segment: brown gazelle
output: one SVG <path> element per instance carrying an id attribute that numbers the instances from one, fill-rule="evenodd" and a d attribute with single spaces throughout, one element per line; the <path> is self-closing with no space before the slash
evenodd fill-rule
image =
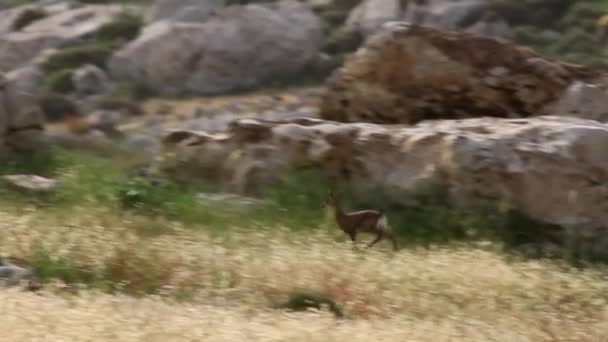
<path id="1" fill-rule="evenodd" d="M 346 233 L 355 244 L 358 233 L 368 233 L 377 235 L 375 239 L 366 247 L 369 248 L 384 238 L 389 238 L 392 242 L 394 251 L 398 249 L 397 242 L 390 227 L 386 216 L 383 212 L 376 210 L 366 210 L 350 212 L 345 212 L 341 206 L 333 192 L 330 192 L 328 197 L 324 203 L 325 206 L 333 209 L 335 214 L 335 218 L 340 229 Z"/>

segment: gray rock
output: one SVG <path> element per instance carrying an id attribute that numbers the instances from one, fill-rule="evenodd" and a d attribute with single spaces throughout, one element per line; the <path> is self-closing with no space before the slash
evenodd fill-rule
<path id="1" fill-rule="evenodd" d="M 37 21 L 18 32 L 11 32 L 0 36 L 0 71 L 8 71 L 25 65 L 46 49 L 61 47 L 79 43 L 85 37 L 96 31 L 103 25 L 111 21 L 113 17 L 121 11 L 121 7 L 114 5 L 87 5 L 79 8 L 66 10 Z"/>
<path id="2" fill-rule="evenodd" d="M 59 184 L 56 180 L 43 177 L 35 175 L 6 175 L 2 177 L 2 178 L 16 188 L 20 190 L 31 192 L 49 192 L 55 190 Z"/>
<path id="3" fill-rule="evenodd" d="M 151 135 L 145 134 L 137 134 L 126 138 L 122 146 L 128 151 L 141 153 L 143 155 L 153 156 L 157 155 L 160 151 L 160 139 Z"/>
<path id="4" fill-rule="evenodd" d="M 15 150 L 28 149 L 38 145 L 42 137 L 42 131 L 45 120 L 44 115 L 36 100 L 37 90 L 38 86 L 34 83 L 38 80 L 39 75 L 36 70 L 20 69 L 5 75 L 0 74 L 0 156 L 5 155 L 8 150 Z"/>
<path id="5" fill-rule="evenodd" d="M 85 65 L 74 72 L 72 79 L 77 95 L 81 96 L 85 96 L 102 93 L 109 88 L 109 79 L 105 71 L 94 65 Z"/>
<path id="6" fill-rule="evenodd" d="M 457 1 L 443 0 L 429 2 L 427 5 L 410 5 L 404 15 L 404 20 L 414 23 L 422 24 L 441 29 L 451 29 L 462 28 L 463 25 L 466 25 L 466 19 L 476 15 L 481 14 L 483 10 L 487 8 L 488 2 L 484 0 L 463 0 Z"/>
<path id="7" fill-rule="evenodd" d="M 199 193 L 196 197 L 201 203 L 206 204 L 210 204 L 220 206 L 224 209 L 237 211 L 241 211 L 254 209 L 262 206 L 267 203 L 266 201 L 259 199 L 251 197 L 228 193 Z"/>
<path id="8" fill-rule="evenodd" d="M 7 286 L 17 286 L 23 282 L 27 282 L 29 290 L 35 290 L 39 288 L 41 283 L 39 277 L 33 271 L 10 263 L 0 260 L 0 282 L 2 282 Z"/>
<path id="9" fill-rule="evenodd" d="M 98 130 L 102 132 L 108 136 L 113 136 L 120 135 L 120 131 L 116 128 L 123 118 L 123 114 L 119 112 L 115 111 L 102 110 L 98 110 L 93 113 L 87 118 L 90 124 L 91 128 Z"/>
<path id="10" fill-rule="evenodd" d="M 360 32 L 364 35 L 370 35 L 382 26 L 386 22 L 397 20 L 401 18 L 403 9 L 401 8 L 399 0 L 364 0 L 363 2 L 352 10 L 345 24 L 347 29 L 352 30 L 356 30 Z"/>
<path id="11" fill-rule="evenodd" d="M 306 5 L 294 1 L 287 0 L 279 2 L 274 9 L 258 5 L 230 6 L 203 24 L 160 21 L 146 27 L 138 39 L 128 44 L 114 55 L 109 64 L 110 74 L 114 80 L 135 82 L 164 95 L 211 95 L 252 88 L 298 75 L 318 54 L 321 38 L 320 20 Z"/>
<path id="12" fill-rule="evenodd" d="M 182 21 L 193 22 L 203 22 L 215 14 L 216 11 L 226 5 L 226 0 L 207 0 L 203 1 L 199 0 L 157 0 L 151 8 L 148 14 L 148 20 L 152 22 L 162 20 Z"/>
<path id="13" fill-rule="evenodd" d="M 465 31 L 469 32 L 488 36 L 503 37 L 508 37 L 511 32 L 511 28 L 507 22 L 501 19 L 497 19 L 499 20 L 489 22 L 481 21 L 469 27 Z"/>

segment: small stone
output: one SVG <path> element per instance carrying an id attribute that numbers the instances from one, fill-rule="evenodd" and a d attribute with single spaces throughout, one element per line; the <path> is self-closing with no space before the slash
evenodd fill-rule
<path id="1" fill-rule="evenodd" d="M 40 281 L 37 275 L 31 270 L 15 265 L 11 263 L 0 260 L 0 282 L 7 286 L 16 286 L 23 282 L 27 282 L 29 290 L 35 290 L 40 288 Z"/>
<path id="2" fill-rule="evenodd" d="M 55 180 L 35 175 L 7 175 L 2 177 L 18 189 L 34 192 L 49 192 L 55 190 L 58 184 L 59 183 Z"/>

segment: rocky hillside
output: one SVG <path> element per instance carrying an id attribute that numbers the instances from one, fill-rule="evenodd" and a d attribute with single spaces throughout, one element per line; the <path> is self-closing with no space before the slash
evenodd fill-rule
<path id="1" fill-rule="evenodd" d="M 151 162 L 161 159 L 238 193 L 255 193 L 273 180 L 285 164 L 312 165 L 355 186 L 364 179 L 403 206 L 397 194 L 426 177 L 438 182 L 455 198 L 471 197 L 502 201 L 528 215 L 551 224 L 572 224 L 585 231 L 605 224 L 600 199 L 607 167 L 597 146 L 604 146 L 608 77 L 599 69 L 605 58 L 601 39 L 607 38 L 602 2 L 473 0 L 433 1 L 364 0 L 200 1 L 168 0 L 144 1 L 47 1 L 11 2 L 0 11 L 0 68 L 11 85 L 2 100 L 7 102 L 5 135 L 39 137 L 44 114 L 48 122 L 50 142 L 66 146 L 107 147 L 117 145 Z M 555 173 L 557 189 L 589 196 L 570 212 L 560 205 L 533 200 L 546 185 L 541 174 Z M 286 87 L 311 82 L 324 87 L 293 90 Z M 570 200 L 563 191 L 550 196 L 553 202 Z M 257 95 L 237 96 L 240 91 L 265 90 Z M 419 125 L 412 128 L 387 128 L 386 124 Z M 160 155 L 175 148 L 178 154 Z M 573 59 L 586 65 L 567 63 Z"/>

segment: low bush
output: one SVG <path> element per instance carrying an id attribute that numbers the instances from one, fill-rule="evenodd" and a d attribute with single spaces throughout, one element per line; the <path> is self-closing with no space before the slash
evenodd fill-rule
<path id="1" fill-rule="evenodd" d="M 77 68 L 87 64 L 92 64 L 104 69 L 107 61 L 109 59 L 115 47 L 114 43 L 99 42 L 86 45 L 64 49 L 52 54 L 42 66 L 43 71 L 47 74 L 68 69 L 77 69 Z"/>
<path id="2" fill-rule="evenodd" d="M 363 42 L 363 36 L 359 32 L 355 31 L 350 31 L 343 29 L 339 29 L 332 32 L 323 42 L 322 51 L 331 54 L 338 54 L 349 53 L 355 51 Z"/>
<path id="3" fill-rule="evenodd" d="M 278 308 L 285 309 L 292 311 L 306 311 L 311 309 L 318 310 L 328 310 L 334 314 L 335 316 L 340 318 L 344 316 L 343 311 L 335 301 L 323 293 L 311 291 L 296 291 L 289 294 L 288 299 L 283 303 L 277 306 Z"/>
<path id="4" fill-rule="evenodd" d="M 131 41 L 137 37 L 143 25 L 143 21 L 140 16 L 126 12 L 124 12 L 115 17 L 112 21 L 100 27 L 95 34 L 96 41 L 109 42 L 120 42 Z"/>
<path id="5" fill-rule="evenodd" d="M 74 85 L 72 79 L 74 73 L 74 69 L 63 69 L 50 73 L 45 76 L 44 82 L 44 86 L 47 91 L 53 93 L 66 94 L 72 92 L 74 89 Z"/>
<path id="6" fill-rule="evenodd" d="M 32 9 L 27 9 L 20 13 L 17 18 L 13 21 L 12 26 L 12 31 L 19 31 L 36 21 L 46 18 L 48 14 L 45 10 L 36 8 L 30 8 Z"/>
<path id="7" fill-rule="evenodd" d="M 43 95 L 39 98 L 39 103 L 44 114 L 47 119 L 51 122 L 55 122 L 63 120 L 67 116 L 74 115 L 78 115 L 80 111 L 77 105 L 71 100 L 67 97 L 61 94 L 55 93 L 50 92 Z"/>

